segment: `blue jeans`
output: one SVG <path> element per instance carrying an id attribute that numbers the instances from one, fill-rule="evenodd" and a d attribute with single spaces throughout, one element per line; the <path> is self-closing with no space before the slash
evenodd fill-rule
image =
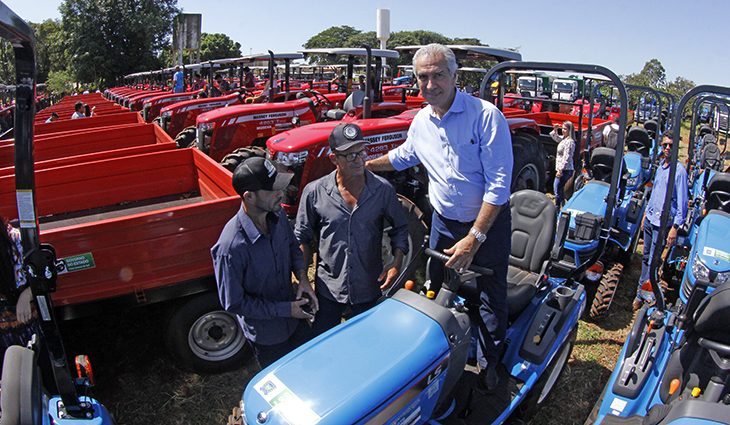
<path id="1" fill-rule="evenodd" d="M 554 181 L 554 185 L 555 203 L 558 208 L 562 207 L 565 200 L 564 187 L 567 182 L 571 179 L 574 173 L 574 170 L 563 170 L 560 177 L 555 177 Z"/>
<path id="2" fill-rule="evenodd" d="M 308 341 L 311 337 L 311 329 L 305 320 L 299 320 L 298 325 L 293 335 L 283 342 L 278 344 L 268 345 L 253 343 L 254 354 L 262 370 L 304 343 Z"/>
<path id="3" fill-rule="evenodd" d="M 651 302 L 655 301 L 653 292 L 642 290 L 641 286 L 645 281 L 649 280 L 650 274 L 650 262 L 657 246 L 661 249 L 664 245 L 664 241 L 657 241 L 659 230 L 659 226 L 652 225 L 648 220 L 644 220 L 643 233 L 643 241 L 644 245 L 643 252 L 641 273 L 637 289 L 637 297 L 635 298 Z"/>
<path id="4" fill-rule="evenodd" d="M 481 368 L 485 368 L 490 364 L 495 366 L 500 358 L 501 345 L 505 337 L 508 321 L 508 308 L 506 299 L 507 287 L 507 273 L 511 243 L 511 214 L 507 205 L 499 214 L 493 225 L 488 231 L 486 240 L 479 249 L 473 259 L 474 264 L 484 267 L 491 268 L 495 273 L 491 276 L 481 276 L 476 280 L 480 292 L 479 303 L 479 313 L 484 323 L 487 333 L 482 332 L 482 327 L 479 327 L 479 333 L 486 346 L 488 352 L 484 353 L 480 344 L 478 344 L 477 359 Z M 467 235 L 474 222 L 465 223 L 447 219 L 434 212 L 430 235 L 430 248 L 440 252 L 452 246 Z M 431 278 L 443 276 L 444 267 L 441 261 L 431 261 L 429 271 Z M 434 290 L 440 289 L 440 285 L 436 288 L 430 288 Z"/>

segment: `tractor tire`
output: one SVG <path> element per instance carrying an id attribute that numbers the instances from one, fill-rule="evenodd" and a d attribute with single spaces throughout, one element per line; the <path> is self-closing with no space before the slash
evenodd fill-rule
<path id="1" fill-rule="evenodd" d="M 191 143 L 196 140 L 196 131 L 197 131 L 195 126 L 190 126 L 181 131 L 174 139 L 178 148 L 185 148 L 190 147 Z"/>
<path id="2" fill-rule="evenodd" d="M 578 173 L 576 177 L 574 178 L 572 188 L 572 193 L 574 193 L 581 189 L 585 184 L 586 183 L 586 179 L 584 175 L 582 173 Z"/>
<path id="3" fill-rule="evenodd" d="M 418 251 L 421 245 L 424 241 L 427 233 L 427 228 L 423 220 L 424 215 L 418 207 L 410 200 L 398 195 L 399 201 L 405 212 L 408 225 L 408 253 L 404 256 L 402 270 L 408 265 Z M 388 233 L 391 228 L 390 224 L 383 229 L 382 250 L 382 256 L 384 265 L 389 264 L 393 258 L 392 250 Z M 416 258 L 416 269 L 420 264 L 421 258 Z"/>
<path id="4" fill-rule="evenodd" d="M 548 401 L 550 396 L 564 369 L 568 362 L 577 338 L 577 324 L 572 330 L 543 373 L 522 402 L 517 407 L 516 412 L 520 419 L 526 422 L 533 418 L 539 409 Z"/>
<path id="5" fill-rule="evenodd" d="M 525 189 L 530 189 L 542 192 L 546 191 L 546 161 L 547 155 L 540 141 L 533 135 L 526 133 L 514 133 L 512 137 L 513 161 L 513 168 L 511 189 L 512 193 Z"/>
<path id="6" fill-rule="evenodd" d="M 168 321 L 165 336 L 165 342 L 168 350 L 182 368 L 201 373 L 216 373 L 238 369 L 244 366 L 253 356 L 252 348 L 245 337 L 236 317 L 222 309 L 216 291 L 211 291 L 187 299 L 183 304 L 173 311 Z"/>
<path id="7" fill-rule="evenodd" d="M 623 272 L 624 266 L 621 262 L 616 262 L 611 264 L 606 269 L 597 288 L 589 313 L 589 318 L 593 320 L 597 320 L 606 315 L 612 302 Z"/>
<path id="8" fill-rule="evenodd" d="M 238 165 L 247 159 L 254 157 L 266 157 L 266 151 L 260 147 L 251 146 L 239 148 L 222 158 L 220 164 L 225 168 L 232 172 L 235 170 Z"/>

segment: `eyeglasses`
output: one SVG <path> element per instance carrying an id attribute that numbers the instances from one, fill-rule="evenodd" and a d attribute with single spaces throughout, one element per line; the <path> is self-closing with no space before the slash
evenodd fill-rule
<path id="1" fill-rule="evenodd" d="M 364 150 L 359 150 L 361 151 L 354 152 L 347 154 L 341 154 L 337 153 L 336 155 L 345 158 L 347 162 L 353 162 L 358 158 L 362 158 L 364 159 L 367 155 L 366 151 Z"/>
<path id="2" fill-rule="evenodd" d="M 670 148 L 672 147 L 672 144 L 663 144 L 661 145 L 663 149 Z"/>

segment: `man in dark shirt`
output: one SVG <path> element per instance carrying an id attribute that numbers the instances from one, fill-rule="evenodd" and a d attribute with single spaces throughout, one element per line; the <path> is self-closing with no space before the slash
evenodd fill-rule
<path id="1" fill-rule="evenodd" d="M 282 192 L 292 178 L 292 174 L 278 172 L 269 160 L 258 157 L 248 159 L 237 167 L 233 175 L 233 187 L 242 199 L 241 209 L 225 226 L 218 241 L 211 249 L 220 302 L 225 310 L 237 315 L 246 338 L 253 343 L 254 351 L 260 366 L 264 368 L 289 352 L 306 339 L 308 332 L 307 320 L 312 320 L 318 308 L 318 302 L 309 281 L 300 249 L 285 215 L 281 208 Z M 296 287 L 292 285 L 292 272 L 296 273 L 299 283 Z"/>
<path id="2" fill-rule="evenodd" d="M 318 239 L 316 289 L 320 307 L 313 325 L 313 333 L 317 335 L 337 325 L 343 316 L 352 317 L 374 306 L 382 291 L 391 285 L 400 271 L 404 255 L 408 253 L 408 230 L 406 217 L 393 188 L 386 180 L 364 169 L 367 142 L 363 139 L 361 129 L 355 124 L 339 124 L 328 137 L 331 150 L 329 157 L 336 167 L 335 171 L 307 185 L 303 191 L 296 220 L 295 233 L 301 244 L 305 262 L 311 262 L 313 242 Z M 386 220 L 393 225 L 390 233 L 394 262 L 384 266 L 382 256 L 382 236 Z"/>
<path id="3" fill-rule="evenodd" d="M 255 80 L 254 75 L 250 68 L 247 66 L 243 68 L 244 74 L 244 78 L 242 86 L 247 89 L 251 89 L 255 88 Z"/>

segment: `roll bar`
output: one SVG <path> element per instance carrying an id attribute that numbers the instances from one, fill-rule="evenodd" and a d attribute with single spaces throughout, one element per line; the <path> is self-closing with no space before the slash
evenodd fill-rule
<path id="1" fill-rule="evenodd" d="M 608 240 L 613 217 L 613 212 L 616 202 L 618 185 L 621 171 L 627 121 L 627 93 L 624 85 L 615 73 L 604 67 L 596 65 L 561 63 L 535 62 L 503 62 L 492 67 L 484 77 L 480 86 L 480 97 L 484 99 L 492 97 L 488 90 L 492 80 L 500 79 L 497 105 L 502 105 L 502 99 L 504 95 L 504 75 L 507 70 L 522 70 L 568 72 L 583 74 L 601 75 L 611 81 L 618 91 L 621 104 L 619 123 L 620 127 L 616 149 L 617 154 L 614 158 L 610 188 L 606 201 L 606 211 L 601 229 L 598 248 L 590 260 L 574 270 L 572 274 L 575 276 L 581 273 L 591 264 L 595 263 L 599 258 Z"/>

